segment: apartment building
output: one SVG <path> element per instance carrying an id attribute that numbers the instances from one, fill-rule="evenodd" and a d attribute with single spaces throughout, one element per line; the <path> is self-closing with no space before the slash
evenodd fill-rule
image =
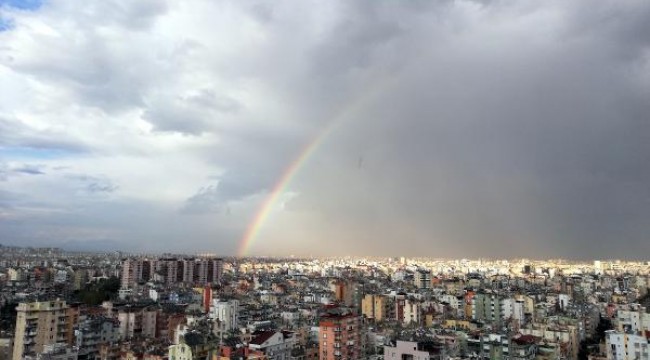
<path id="1" fill-rule="evenodd" d="M 20 360 L 26 357 L 39 355 L 49 346 L 58 344 L 64 346 L 69 345 L 68 326 L 71 321 L 68 306 L 65 301 L 58 300 L 41 302 L 21 303 L 16 308 L 17 314 L 13 354 L 13 360 Z"/>
<path id="2" fill-rule="evenodd" d="M 420 289 L 429 289 L 432 287 L 431 276 L 431 271 L 429 270 L 423 269 L 419 269 L 415 272 L 414 276 L 414 280 L 415 286 L 416 286 Z"/>
<path id="3" fill-rule="evenodd" d="M 359 318 L 353 311 L 348 308 L 332 306 L 328 306 L 325 313 L 320 317 L 319 326 L 319 360 L 352 360 L 361 358 L 361 349 L 360 322 Z"/>
<path id="4" fill-rule="evenodd" d="M 650 360 L 649 344 L 648 340 L 645 336 L 622 333 L 614 330 L 610 330 L 606 332 L 606 344 L 607 360 Z"/>
<path id="5" fill-rule="evenodd" d="M 127 289 L 131 288 L 140 282 L 144 282 L 152 280 L 157 281 L 161 281 L 169 285 L 173 285 L 178 283 L 195 284 L 203 285 L 216 282 L 220 280 L 223 272 L 223 261 L 219 258 L 171 258 L 147 259 L 127 259 L 122 263 L 121 280 L 121 285 L 123 289 Z"/>
<path id="6" fill-rule="evenodd" d="M 427 348 L 421 343 L 410 341 L 402 341 L 398 340 L 395 346 L 387 345 L 384 346 L 384 359 L 389 360 L 400 360 L 404 359 L 417 360 L 428 360 L 432 358 L 431 350 Z"/>
<path id="7" fill-rule="evenodd" d="M 379 294 L 366 294 L 362 301 L 362 313 L 367 319 L 371 319 L 375 321 L 381 321 L 385 320 L 387 316 L 387 312 L 388 302 L 387 296 Z"/>
<path id="8" fill-rule="evenodd" d="M 218 325 L 219 331 L 225 331 L 236 330 L 239 326 L 239 301 L 235 300 L 221 301 L 216 299 L 212 301 L 212 305 L 208 314 L 209 318 L 217 321 L 219 326 Z"/>

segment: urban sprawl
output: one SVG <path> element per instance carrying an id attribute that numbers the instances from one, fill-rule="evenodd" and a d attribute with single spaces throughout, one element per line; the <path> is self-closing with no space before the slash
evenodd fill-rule
<path id="1" fill-rule="evenodd" d="M 453 260 L 397 257 L 389 258 L 238 258 L 201 254 L 191 256 L 172 254 L 157 255 L 67 252 L 56 248 L 28 248 L 0 246 L 0 359 L 58 359 L 62 360 L 101 359 L 185 360 L 198 359 L 346 359 L 506 359 L 510 360 L 557 359 L 623 360 L 650 359 L 650 296 L 650 262 L 601 260 L 585 262 L 562 260 Z"/>

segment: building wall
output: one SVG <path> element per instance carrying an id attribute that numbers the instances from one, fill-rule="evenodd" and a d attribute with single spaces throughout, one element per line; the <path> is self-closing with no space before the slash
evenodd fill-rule
<path id="1" fill-rule="evenodd" d="M 21 360 L 26 354 L 39 354 L 43 352 L 45 346 L 57 344 L 67 345 L 67 331 L 70 318 L 67 312 L 68 307 L 65 301 L 56 300 L 47 302 L 20 303 L 17 308 L 17 315 L 13 354 L 13 360 Z"/>
<path id="2" fill-rule="evenodd" d="M 606 332 L 606 340 L 607 360 L 650 360 L 650 355 L 648 341 L 644 336 L 635 335 L 622 333 L 611 330 Z"/>
<path id="3" fill-rule="evenodd" d="M 7 360 L 12 359 L 13 353 L 13 338 L 9 338 L 3 337 L 4 338 L 0 338 L 0 360 Z"/>
<path id="4" fill-rule="evenodd" d="M 427 289 L 431 288 L 432 285 L 431 280 L 431 271 L 427 270 L 423 270 L 421 269 L 417 271 L 416 271 L 414 279 L 416 280 L 415 283 L 416 286 L 421 289 Z"/>
<path id="5" fill-rule="evenodd" d="M 221 330 L 236 330 L 239 326 L 239 301 L 235 300 L 225 301 L 213 300 L 213 304 L 210 310 L 209 317 L 212 319 L 221 321 Z"/>
<path id="6" fill-rule="evenodd" d="M 188 345 L 184 344 L 173 345 L 169 346 L 169 360 L 193 360 L 193 357 L 191 349 Z"/>
<path id="7" fill-rule="evenodd" d="M 417 351 L 417 342 L 401 341 L 397 340 L 396 346 L 384 346 L 384 359 L 389 360 L 395 359 L 396 360 L 401 360 L 404 358 L 408 358 L 414 360 L 430 360 L 430 354 L 426 351 Z"/>
<path id="8" fill-rule="evenodd" d="M 286 338 L 283 333 L 278 331 L 263 343 L 261 344 L 249 344 L 249 349 L 262 352 L 267 356 L 269 360 L 287 360 L 291 359 L 291 352 L 296 343 L 295 337 L 293 335 Z"/>
<path id="9" fill-rule="evenodd" d="M 362 300 L 362 313 L 366 318 L 375 320 L 376 321 L 381 321 L 385 320 L 387 311 L 387 297 L 384 295 L 366 294 Z"/>
<path id="10" fill-rule="evenodd" d="M 361 346 L 359 317 L 352 315 L 347 316 L 322 318 L 319 325 L 319 360 L 347 360 L 360 359 L 361 352 L 360 350 Z"/>

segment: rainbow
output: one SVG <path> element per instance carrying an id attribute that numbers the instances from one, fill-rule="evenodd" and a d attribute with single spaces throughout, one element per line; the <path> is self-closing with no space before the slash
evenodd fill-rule
<path id="1" fill-rule="evenodd" d="M 245 256 L 252 246 L 262 227 L 272 212 L 274 205 L 286 190 L 295 176 L 306 162 L 316 151 L 336 128 L 347 119 L 353 118 L 353 114 L 383 89 L 387 86 L 372 86 L 370 91 L 353 101 L 340 112 L 339 115 L 332 119 L 324 129 L 313 139 L 305 146 L 299 154 L 290 164 L 285 170 L 280 178 L 272 188 L 264 200 L 258 208 L 254 217 L 247 227 L 239 244 L 237 255 L 241 257 Z M 387 85 L 389 82 L 384 79 L 382 84 Z"/>
<path id="2" fill-rule="evenodd" d="M 303 149 L 300 154 L 285 170 L 279 180 L 271 190 L 259 207 L 252 221 L 248 226 L 241 241 L 237 254 L 244 257 L 259 233 L 263 224 L 264 224 L 271 213 L 274 205 L 285 191 L 293 178 L 302 166 L 308 159 L 324 141 L 333 130 L 336 124 L 334 121 L 309 143 Z"/>

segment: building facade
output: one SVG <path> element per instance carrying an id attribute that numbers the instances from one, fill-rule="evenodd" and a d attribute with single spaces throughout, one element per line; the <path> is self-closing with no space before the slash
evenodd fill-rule
<path id="1" fill-rule="evenodd" d="M 352 360 L 361 358 L 360 318 L 349 309 L 336 307 L 337 308 L 330 308 L 321 317 L 319 323 L 319 360 Z"/>
<path id="2" fill-rule="evenodd" d="M 13 354 L 13 360 L 20 360 L 30 356 L 35 356 L 44 352 L 47 346 L 58 345 L 73 345 L 68 343 L 68 325 L 71 321 L 68 311 L 68 306 L 65 301 L 55 300 L 55 301 L 20 303 L 16 308 L 17 314 Z"/>

